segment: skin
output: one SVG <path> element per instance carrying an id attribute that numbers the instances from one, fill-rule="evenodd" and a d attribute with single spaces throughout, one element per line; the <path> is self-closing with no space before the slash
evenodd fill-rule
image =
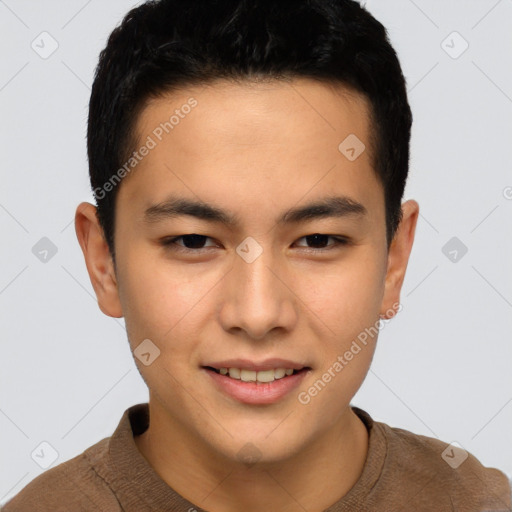
<path id="1" fill-rule="evenodd" d="M 364 330 L 397 310 L 420 207 L 413 199 L 402 203 L 403 219 L 388 251 L 385 241 L 384 191 L 372 168 L 367 102 L 361 95 L 305 79 L 290 82 L 242 83 L 219 82 L 199 88 L 190 87 L 149 102 L 137 122 L 140 143 L 192 95 L 199 103 L 137 166 L 121 183 L 117 200 L 115 233 L 116 259 L 115 268 L 92 204 L 80 203 L 76 213 L 76 231 L 100 308 L 107 316 L 124 317 L 132 351 L 147 337 L 162 351 L 149 367 L 134 359 L 150 391 L 150 428 L 135 440 L 139 450 L 165 482 L 194 504 L 213 512 L 277 510 L 284 511 L 323 511 L 347 493 L 361 475 L 368 449 L 368 435 L 363 423 L 350 408 L 350 402 L 366 376 L 374 353 L 376 336 L 306 405 L 299 403 L 297 394 L 311 387 Z M 312 368 L 299 388 L 272 405 L 243 404 L 217 390 L 201 365 L 234 357 L 260 361 L 274 356 L 292 360 Z M 186 216 L 144 223 L 144 210 L 171 194 L 201 200 L 237 214 L 242 221 L 236 229 Z M 276 219 L 287 209 L 333 194 L 349 196 L 366 206 L 367 217 L 324 218 L 293 225 L 277 226 Z M 181 253 L 161 244 L 162 239 L 193 233 L 207 236 L 194 254 Z M 351 132 L 366 144 L 366 149 L 355 161 L 349 161 L 337 147 Z M 238 245 L 250 235 L 264 250 L 250 265 L 235 252 Z M 333 241 L 308 242 L 304 237 L 317 233 L 346 237 L 350 244 L 326 249 Z M 249 467 L 237 454 L 249 441 L 258 449 L 260 460 Z M 183 238 L 175 245 L 185 247 Z"/>

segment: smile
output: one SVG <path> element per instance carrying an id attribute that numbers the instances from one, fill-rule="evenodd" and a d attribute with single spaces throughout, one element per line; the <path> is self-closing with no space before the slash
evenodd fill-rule
<path id="1" fill-rule="evenodd" d="M 299 387 L 305 378 L 311 371 L 311 367 L 285 368 L 281 367 L 260 369 L 250 369 L 233 366 L 221 366 L 217 368 L 210 366 L 203 366 L 202 368 L 213 382 L 215 389 L 239 402 L 254 405 L 260 405 L 276 403 L 284 398 Z"/>
<path id="2" fill-rule="evenodd" d="M 291 375 L 298 372 L 298 370 L 281 368 L 272 369 L 257 371 L 238 368 L 223 368 L 217 369 L 210 367 L 206 367 L 211 370 L 212 370 L 221 375 L 227 376 L 233 379 L 246 382 L 269 383 Z"/>

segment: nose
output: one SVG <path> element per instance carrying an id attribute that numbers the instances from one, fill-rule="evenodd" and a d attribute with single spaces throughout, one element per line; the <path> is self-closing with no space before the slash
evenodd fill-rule
<path id="1" fill-rule="evenodd" d="M 279 265 L 269 248 L 263 251 L 255 260 L 251 261 L 237 255 L 233 267 L 226 277 L 224 283 L 225 287 L 219 316 L 223 328 L 228 332 L 243 332 L 246 338 L 260 340 L 270 337 L 272 331 L 292 331 L 297 322 L 299 301 L 293 290 L 293 284 L 284 264 Z"/>

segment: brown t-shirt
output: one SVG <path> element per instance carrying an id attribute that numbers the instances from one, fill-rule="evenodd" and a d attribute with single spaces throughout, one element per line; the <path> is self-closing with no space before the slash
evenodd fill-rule
<path id="1" fill-rule="evenodd" d="M 466 453 L 448 448 L 448 444 L 436 439 L 416 434 L 375 421 L 363 410 L 353 406 L 354 411 L 367 427 L 369 434 L 369 448 L 362 474 L 350 491 L 339 501 L 328 508 L 325 512 L 364 512 L 375 511 L 390 512 L 457 511 L 462 512 L 511 511 L 511 487 L 506 475 L 499 470 L 485 467 L 471 454 L 460 464 Z M 132 437 L 145 431 L 149 424 L 149 410 L 147 402 L 127 408 L 113 435 L 98 442 L 79 455 L 48 470 L 34 479 L 1 509 L 5 512 L 58 512 L 105 511 L 144 512 L 148 511 L 169 512 L 205 512 L 200 507 L 184 499 L 161 479 L 138 450 Z"/>

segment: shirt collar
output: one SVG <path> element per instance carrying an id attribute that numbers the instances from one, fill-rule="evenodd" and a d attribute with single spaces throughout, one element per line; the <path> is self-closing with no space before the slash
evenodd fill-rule
<path id="1" fill-rule="evenodd" d="M 134 435 L 141 435 L 149 427 L 149 403 L 141 403 L 132 406 L 125 411 L 108 444 L 108 463 L 103 467 L 96 468 L 101 475 L 110 485 L 125 512 L 137 512 L 157 510 L 163 512 L 196 510 L 198 512 L 206 512 L 180 495 L 164 482 L 149 464 L 135 444 Z M 349 492 L 338 502 L 329 507 L 325 512 L 347 512 L 364 503 L 366 497 L 379 478 L 384 464 L 386 453 L 386 442 L 384 434 L 368 413 L 358 407 L 352 406 L 353 410 L 367 428 L 369 435 L 368 452 L 361 476 Z"/>

